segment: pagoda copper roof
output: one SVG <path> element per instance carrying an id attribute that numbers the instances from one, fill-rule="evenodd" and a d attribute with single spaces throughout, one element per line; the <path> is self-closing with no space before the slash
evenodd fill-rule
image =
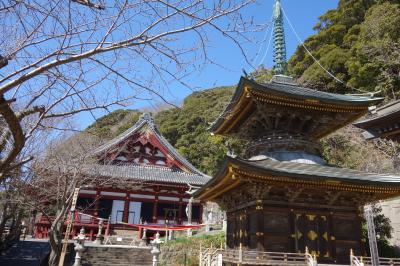
<path id="1" fill-rule="evenodd" d="M 354 123 L 353 125 L 366 131 L 363 134 L 366 139 L 369 139 L 379 137 L 397 140 L 400 141 L 400 101 L 396 101 L 378 108 L 373 116 L 365 120 L 358 122 Z"/>
<path id="2" fill-rule="evenodd" d="M 226 157 L 220 172 L 195 193 L 195 197 L 204 200 L 212 200 L 221 195 L 247 181 L 267 182 L 285 184 L 291 184 L 320 187 L 333 187 L 339 190 L 353 191 L 365 191 L 385 194 L 391 197 L 400 195 L 400 176 L 388 174 L 383 174 L 367 173 L 355 170 L 347 169 L 324 165 L 314 164 L 307 164 L 291 162 L 283 162 L 268 158 L 254 161 L 235 158 L 230 157 Z"/>
<path id="3" fill-rule="evenodd" d="M 130 180 L 136 180 L 145 182 L 168 183 L 182 184 L 199 185 L 204 185 L 210 178 L 209 176 L 189 173 L 176 169 L 158 166 L 136 165 L 104 165 L 92 164 L 90 165 L 84 165 L 81 169 L 83 174 L 98 176 L 109 178 L 118 178 Z"/>
<path id="4" fill-rule="evenodd" d="M 162 135 L 158 130 L 155 124 L 153 119 L 150 114 L 144 113 L 134 125 L 121 134 L 115 138 L 107 142 L 101 146 L 95 149 L 92 154 L 93 156 L 100 155 L 108 151 L 130 137 L 138 132 L 142 129 L 146 127 L 150 130 L 161 144 L 167 149 L 169 154 L 176 160 L 180 162 L 185 168 L 189 172 L 200 175 L 207 176 L 195 167 L 181 155 L 178 152 Z"/>
<path id="5" fill-rule="evenodd" d="M 301 112 L 316 112 L 333 114 L 338 113 L 344 116 L 343 120 L 331 126 L 319 135 L 316 134 L 318 138 L 331 132 L 357 119 L 368 111 L 368 107 L 382 101 L 382 98 L 378 98 L 366 96 L 355 96 L 330 93 L 311 89 L 292 84 L 276 82 L 262 83 L 258 83 L 242 76 L 234 94 L 230 102 L 224 111 L 213 124 L 210 129 L 217 134 L 229 134 L 237 130 L 256 109 L 257 103 L 266 104 L 269 106 L 281 106 L 282 110 L 289 108 L 297 110 L 304 110 Z"/>

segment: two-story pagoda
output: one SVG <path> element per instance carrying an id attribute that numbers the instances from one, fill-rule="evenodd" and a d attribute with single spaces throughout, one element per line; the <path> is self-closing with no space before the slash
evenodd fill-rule
<path id="1" fill-rule="evenodd" d="M 246 158 L 227 157 L 218 173 L 200 189 L 196 192 L 196 197 L 203 201 L 216 201 L 227 213 L 227 247 L 231 249 L 242 247 L 249 250 L 277 252 L 304 252 L 306 247 L 322 261 L 336 263 L 348 261 L 349 250 L 353 249 L 359 255 L 365 255 L 363 239 L 361 234 L 362 208 L 364 204 L 400 195 L 400 177 L 396 176 L 366 173 L 330 166 L 322 159 L 319 139 L 352 122 L 366 113 L 369 107 L 381 101 L 381 98 L 351 96 L 328 93 L 301 87 L 293 83 L 289 77 L 275 76 L 271 82 L 264 84 L 242 77 L 230 103 L 220 117 L 216 120 L 211 129 L 216 134 L 245 139 L 250 143 L 246 152 Z"/>

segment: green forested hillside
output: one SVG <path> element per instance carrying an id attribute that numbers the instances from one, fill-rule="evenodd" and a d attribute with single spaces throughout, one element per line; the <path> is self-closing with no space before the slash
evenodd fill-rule
<path id="1" fill-rule="evenodd" d="M 333 80 L 310 56 L 300 45 L 289 61 L 289 71 L 302 82 L 323 90 L 334 92 L 355 93 L 362 91 L 374 91 L 381 90 L 385 97 L 395 99 L 399 97 L 400 77 L 400 0 L 340 0 L 339 4 L 337 9 L 328 11 L 319 18 L 319 23 L 315 26 L 316 34 L 311 36 L 305 41 L 305 45 L 318 60 L 332 73 L 340 79 L 344 81 L 344 85 Z"/>

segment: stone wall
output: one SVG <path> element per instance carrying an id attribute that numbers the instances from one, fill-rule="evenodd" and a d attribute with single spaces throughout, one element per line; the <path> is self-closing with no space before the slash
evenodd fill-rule
<path id="1" fill-rule="evenodd" d="M 391 223 L 392 226 L 394 230 L 393 232 L 393 236 L 391 240 L 391 243 L 399 248 L 400 248 L 400 198 L 388 201 L 386 201 L 381 203 L 382 209 L 383 214 L 390 219 Z"/>
<path id="2" fill-rule="evenodd" d="M 182 245 L 175 245 L 171 246 L 161 246 L 160 263 L 161 266 L 176 266 L 185 265 L 185 253 L 186 255 L 186 265 L 191 266 L 198 265 L 199 247 L 188 246 Z"/>

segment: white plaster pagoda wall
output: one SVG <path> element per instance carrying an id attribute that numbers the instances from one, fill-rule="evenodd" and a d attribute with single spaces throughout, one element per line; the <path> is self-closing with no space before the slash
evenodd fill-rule
<path id="1" fill-rule="evenodd" d="M 215 225 L 219 225 L 222 226 L 223 221 L 225 217 L 225 212 L 224 212 L 219 208 L 218 204 L 211 202 L 206 202 L 203 206 L 203 215 L 202 219 L 204 223 L 213 224 L 215 227 Z"/>
<path id="2" fill-rule="evenodd" d="M 381 203 L 383 214 L 390 219 L 391 223 L 392 226 L 394 230 L 393 232 L 393 236 L 391 240 L 391 243 L 399 248 L 400 248 L 400 198 L 398 198 L 393 200 L 382 202 Z"/>

